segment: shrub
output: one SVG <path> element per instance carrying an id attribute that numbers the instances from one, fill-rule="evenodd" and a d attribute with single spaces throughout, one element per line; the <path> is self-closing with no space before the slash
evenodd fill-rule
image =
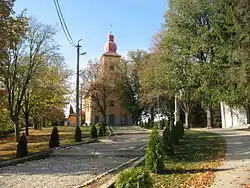
<path id="1" fill-rule="evenodd" d="M 173 144 L 171 138 L 171 134 L 170 127 L 167 123 L 163 132 L 162 142 L 163 148 L 163 152 L 168 155 L 172 155 L 174 153 L 174 149 Z"/>
<path id="2" fill-rule="evenodd" d="M 160 127 L 160 126 L 159 122 L 152 122 L 152 127 L 151 128 L 155 129 L 159 129 Z"/>
<path id="3" fill-rule="evenodd" d="M 174 125 L 171 131 L 171 139 L 173 144 L 179 144 L 179 143 L 178 128 L 175 126 Z"/>
<path id="4" fill-rule="evenodd" d="M 165 125 L 165 120 L 163 118 L 159 123 L 159 129 L 162 130 L 164 129 Z"/>
<path id="5" fill-rule="evenodd" d="M 81 130 L 79 126 L 76 126 L 75 131 L 75 141 L 77 142 L 81 142 L 82 140 L 82 134 Z"/>
<path id="6" fill-rule="evenodd" d="M 19 158 L 24 157 L 28 155 L 27 144 L 27 140 L 23 132 L 23 135 L 20 137 L 17 147 L 16 157 Z"/>
<path id="7" fill-rule="evenodd" d="M 104 136 L 106 133 L 106 128 L 105 124 L 101 124 L 100 127 L 99 132 L 99 136 Z"/>
<path id="8" fill-rule="evenodd" d="M 125 170 L 121 172 L 115 184 L 115 187 L 118 188 L 152 188 L 153 186 L 152 182 L 152 178 L 150 177 L 150 173 L 145 168 L 141 167 L 137 167 L 135 168 L 130 168 Z"/>
<path id="9" fill-rule="evenodd" d="M 149 139 L 149 142 L 148 147 L 146 153 L 145 164 L 146 168 L 148 168 L 151 172 L 158 173 L 163 170 L 164 166 L 163 161 L 162 149 L 162 145 L 160 137 L 158 131 L 155 129 L 153 129 Z"/>
<path id="10" fill-rule="evenodd" d="M 92 125 L 91 128 L 91 138 L 95 139 L 96 138 L 98 137 L 97 133 L 97 129 L 95 125 Z"/>
<path id="11" fill-rule="evenodd" d="M 181 121 L 177 121 L 179 122 L 176 122 L 177 133 L 179 138 L 183 138 L 184 134 L 184 127 L 182 122 Z"/>
<path id="12" fill-rule="evenodd" d="M 59 145 L 59 137 L 58 130 L 56 126 L 54 126 L 52 131 L 51 136 L 49 143 L 49 148 L 52 148 L 60 146 Z"/>

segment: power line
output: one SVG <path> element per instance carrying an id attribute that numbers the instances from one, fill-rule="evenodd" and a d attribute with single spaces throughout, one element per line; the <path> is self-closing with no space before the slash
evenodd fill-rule
<path id="1" fill-rule="evenodd" d="M 68 28 L 64 19 L 60 6 L 58 0 L 54 0 L 54 2 L 56 9 L 59 20 L 65 36 L 66 36 L 67 39 L 70 44 L 75 47 L 76 46 L 72 38 Z"/>
<path id="2" fill-rule="evenodd" d="M 66 23 L 63 15 L 61 10 L 60 5 L 58 1 L 59 0 L 56 0 L 59 10 L 60 13 L 64 24 L 69 37 L 70 37 L 71 40 L 74 45 L 75 46 L 76 46 L 73 39 L 72 38 Z"/>

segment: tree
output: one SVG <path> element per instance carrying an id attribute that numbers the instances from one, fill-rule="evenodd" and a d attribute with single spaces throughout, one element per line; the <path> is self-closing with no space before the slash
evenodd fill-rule
<path id="1" fill-rule="evenodd" d="M 73 107 L 70 105 L 70 112 L 69 113 L 70 115 L 74 113 Z"/>
<path id="2" fill-rule="evenodd" d="M 6 87 L 8 94 L 8 108 L 12 120 L 15 125 L 15 129 L 16 141 L 20 140 L 19 139 L 19 117 L 21 110 L 23 101 L 30 82 L 35 75 L 45 66 L 47 62 L 46 60 L 49 60 L 57 49 L 57 45 L 55 45 L 54 37 L 56 33 L 54 29 L 50 26 L 41 24 L 36 22 L 35 20 L 31 20 L 27 31 L 22 39 L 13 43 L 12 42 L 13 47 L 8 46 L 7 50 L 8 58 L 3 62 L 4 66 L 4 70 L 6 74 L 4 74 L 4 83 Z"/>
<path id="3" fill-rule="evenodd" d="M 215 9 L 214 7 L 215 15 L 212 20 L 214 31 L 214 37 L 215 39 L 214 46 L 217 50 L 215 56 L 216 65 L 218 70 L 220 70 L 221 77 L 221 81 L 222 85 L 218 88 L 221 93 L 220 100 L 223 101 L 232 107 L 236 107 L 243 106 L 249 104 L 250 99 L 249 96 L 249 80 L 247 80 L 250 61 L 249 48 L 250 45 L 249 40 L 250 35 L 249 24 L 250 19 L 249 6 L 249 2 L 242 0 L 238 1 L 234 0 L 225 0 L 215 3 Z"/>
<path id="4" fill-rule="evenodd" d="M 108 100 L 111 97 L 115 97 L 111 95 L 114 94 L 115 89 L 115 85 L 114 81 L 117 76 L 118 72 L 111 75 L 107 73 L 105 73 L 101 64 L 97 62 L 94 62 L 96 63 L 90 61 L 86 69 L 83 70 L 81 74 L 82 75 L 83 83 L 85 84 L 83 92 L 85 96 L 86 97 L 90 97 L 92 102 L 91 107 L 96 109 L 97 111 L 101 113 L 104 125 L 105 123 L 106 125 L 107 114 L 110 104 Z M 86 104 L 87 108 L 91 104 Z M 120 70 L 119 66 L 116 70 Z"/>
<path id="5" fill-rule="evenodd" d="M 27 89 L 24 97 L 23 108 L 22 108 L 25 119 L 26 125 L 26 135 L 28 132 L 29 121 L 33 119 L 34 129 L 42 128 L 41 124 L 45 125 L 46 121 L 51 121 L 52 123 L 56 122 L 60 122 L 64 120 L 64 109 L 66 105 L 67 97 L 69 91 L 69 87 L 67 83 L 67 79 L 68 79 L 70 75 L 70 71 L 65 67 L 64 58 L 58 54 L 54 54 L 50 59 L 48 59 L 44 67 L 40 69 L 36 76 L 32 78 L 30 83 Z"/>
<path id="6" fill-rule="evenodd" d="M 139 70 L 140 66 L 142 63 L 143 59 L 147 58 L 149 54 L 145 51 L 141 50 L 135 50 L 137 51 L 132 51 L 128 52 L 128 59 L 123 61 L 121 71 L 122 73 L 120 79 L 118 79 L 116 84 L 118 88 L 117 87 L 117 91 L 119 91 L 119 97 L 121 104 L 127 111 L 130 115 L 132 119 L 134 124 L 137 124 L 140 118 L 143 108 L 141 104 L 141 92 L 140 94 L 141 86 L 139 76 Z"/>

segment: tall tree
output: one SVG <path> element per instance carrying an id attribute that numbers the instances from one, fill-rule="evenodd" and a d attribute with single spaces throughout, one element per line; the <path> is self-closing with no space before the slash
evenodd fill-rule
<path id="1" fill-rule="evenodd" d="M 148 56 L 147 52 L 142 50 L 135 50 L 137 51 L 132 51 L 128 52 L 128 59 L 126 60 L 122 63 L 123 67 L 121 69 L 121 79 L 118 79 L 116 84 L 118 93 L 119 93 L 119 97 L 121 104 L 127 111 L 130 115 L 132 119 L 134 124 L 137 124 L 140 118 L 143 108 L 141 104 L 141 92 L 140 94 L 141 86 L 139 76 L 139 69 L 141 65 L 143 60 Z"/>
<path id="2" fill-rule="evenodd" d="M 38 73 L 41 68 L 45 66 L 46 59 L 48 60 L 54 53 L 58 48 L 55 44 L 54 37 L 56 33 L 54 29 L 50 26 L 41 24 L 36 22 L 35 20 L 31 20 L 27 31 L 24 37 L 20 40 L 8 46 L 8 58 L 3 62 L 6 74 L 4 74 L 4 81 L 8 94 L 8 107 L 12 121 L 14 122 L 15 126 L 16 141 L 20 140 L 19 139 L 19 117 L 22 106 L 22 103 L 27 89 L 29 85 L 32 78 Z"/>
<path id="3" fill-rule="evenodd" d="M 48 61 L 44 67 L 40 69 L 36 76 L 31 79 L 31 82 L 28 87 L 25 94 L 23 103 L 22 108 L 24 114 L 26 125 L 26 135 L 28 135 L 28 129 L 31 118 L 33 121 L 34 127 L 35 129 L 43 127 L 40 124 L 45 124 L 47 120 L 51 120 L 55 121 L 59 119 L 61 121 L 64 119 L 63 110 L 66 104 L 67 99 L 67 95 L 69 92 L 69 88 L 67 84 L 67 80 L 70 75 L 70 71 L 66 69 L 63 58 L 59 55 L 54 54 Z"/>

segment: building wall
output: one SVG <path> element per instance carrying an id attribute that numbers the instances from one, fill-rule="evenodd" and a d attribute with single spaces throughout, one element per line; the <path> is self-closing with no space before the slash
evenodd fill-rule
<path id="1" fill-rule="evenodd" d="M 239 108 L 232 108 L 228 106 L 224 103 L 221 103 L 221 112 L 222 124 L 222 128 L 248 128 L 250 125 L 249 123 L 248 125 L 247 112 L 246 108 L 243 107 Z"/>
<path id="2" fill-rule="evenodd" d="M 120 105 L 118 98 L 115 93 L 114 94 L 113 92 L 107 100 L 107 113 L 106 122 L 107 124 L 111 124 L 109 117 L 111 115 L 115 116 L 114 117 L 114 124 L 118 125 L 123 124 L 132 124 L 132 121 L 125 109 Z M 86 103 L 86 107 L 85 120 L 88 125 L 91 123 L 97 123 L 96 120 L 96 116 L 97 116 L 99 120 L 98 123 L 101 123 L 103 119 L 103 116 L 101 112 L 99 112 L 99 110 L 95 103 L 96 102 L 92 100 L 90 96 L 89 97 L 85 99 Z M 111 99 L 114 103 L 114 106 L 110 106 L 110 103 Z"/>
<path id="3" fill-rule="evenodd" d="M 131 119 L 128 115 L 126 111 L 120 104 L 117 94 L 114 92 L 109 95 L 109 96 L 106 102 L 107 106 L 107 112 L 106 123 L 109 124 L 114 124 L 118 125 L 123 124 L 132 124 L 132 120 Z M 115 56 L 103 55 L 101 58 L 101 64 L 104 71 L 103 71 L 105 76 L 109 78 L 110 82 L 114 81 L 116 75 L 119 74 L 121 62 L 121 60 L 120 56 Z M 86 109 L 86 113 L 85 120 L 88 125 L 91 123 L 98 123 L 95 121 L 99 119 L 99 123 L 101 123 L 103 119 L 102 120 L 103 117 L 101 113 L 96 105 L 94 100 L 91 99 L 91 96 L 87 96 L 85 99 Z M 114 116 L 113 121 L 115 122 L 110 122 L 110 116 Z M 111 106 L 111 101 L 113 101 L 115 106 Z"/>

